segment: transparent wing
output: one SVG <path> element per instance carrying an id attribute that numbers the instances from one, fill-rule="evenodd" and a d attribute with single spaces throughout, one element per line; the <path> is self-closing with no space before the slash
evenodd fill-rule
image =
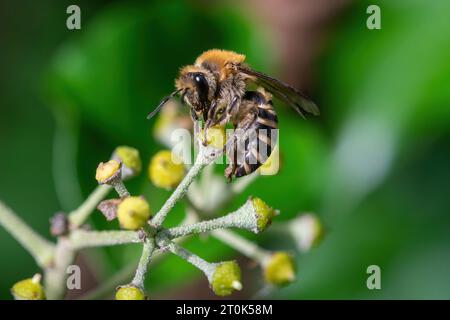
<path id="1" fill-rule="evenodd" d="M 299 114 L 303 116 L 303 110 L 314 115 L 319 115 L 320 112 L 316 104 L 297 90 L 289 85 L 282 82 L 265 74 L 251 69 L 246 66 L 239 66 L 238 68 L 240 72 L 252 76 L 256 78 L 255 83 L 263 87 L 272 93 L 276 97 L 295 109 Z"/>

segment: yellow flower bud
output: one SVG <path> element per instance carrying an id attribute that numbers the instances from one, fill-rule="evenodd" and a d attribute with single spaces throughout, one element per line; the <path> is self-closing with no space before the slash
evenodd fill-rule
<path id="1" fill-rule="evenodd" d="M 16 300 L 44 300 L 46 299 L 44 290 L 41 284 L 40 285 L 41 275 L 37 274 L 32 278 L 26 279 L 18 282 L 12 287 L 11 291 L 13 295 Z"/>
<path id="2" fill-rule="evenodd" d="M 252 200 L 253 206 L 256 212 L 257 218 L 257 227 L 259 232 L 264 230 L 271 224 L 272 220 L 272 219 L 277 213 L 277 211 L 270 207 L 263 201 L 259 198 L 253 198 Z"/>
<path id="3" fill-rule="evenodd" d="M 98 166 L 96 172 L 96 180 L 101 184 L 107 183 L 107 182 L 120 172 L 120 163 L 115 160 L 111 160 L 105 163 L 101 162 Z"/>
<path id="4" fill-rule="evenodd" d="M 148 170 L 149 177 L 153 184 L 158 187 L 170 190 L 176 187 L 180 183 L 183 178 L 185 174 L 185 168 L 181 161 L 174 161 L 174 159 L 177 160 L 170 150 L 162 150 L 157 153 L 152 159 L 149 165 Z"/>
<path id="5" fill-rule="evenodd" d="M 224 146 L 226 142 L 226 136 L 225 127 L 221 126 L 214 126 L 207 129 L 206 141 L 207 145 L 212 147 L 216 149 L 222 149 Z M 199 136 L 203 138 L 204 134 L 204 130 L 202 129 Z"/>
<path id="6" fill-rule="evenodd" d="M 125 285 L 127 286 L 123 286 L 119 287 L 116 291 L 115 298 L 117 300 L 146 300 L 146 298 L 145 294 L 142 290 L 135 286 L 131 285 Z"/>
<path id="7" fill-rule="evenodd" d="M 242 290 L 241 278 L 241 274 L 240 269 L 238 265 L 235 261 L 226 261 L 228 262 L 223 262 L 217 265 L 212 277 L 211 284 L 213 290 L 216 295 L 221 296 L 226 296 L 231 294 L 235 290 Z"/>
<path id="8" fill-rule="evenodd" d="M 278 143 L 274 148 L 272 152 L 265 162 L 258 168 L 258 172 L 262 175 L 274 175 L 278 173 L 280 166 L 280 156 L 279 152 Z"/>
<path id="9" fill-rule="evenodd" d="M 133 171 L 134 175 L 136 175 L 140 173 L 142 169 L 142 163 L 140 157 L 139 152 L 137 149 L 127 146 L 120 146 L 115 149 L 114 153 L 114 158 L 117 158 L 117 160 L 121 161 L 125 167 L 130 169 Z"/>
<path id="10" fill-rule="evenodd" d="M 271 255 L 271 256 L 265 265 L 264 270 L 264 275 L 265 279 L 268 283 L 276 285 L 281 286 L 285 285 L 295 280 L 295 268 L 293 259 L 288 253 L 284 252 L 277 252 Z"/>
<path id="11" fill-rule="evenodd" d="M 141 197 L 127 197 L 118 205 L 117 212 L 117 217 L 122 228 L 130 230 L 136 230 L 144 226 L 150 217 L 151 215 L 149 206 L 146 200 Z"/>

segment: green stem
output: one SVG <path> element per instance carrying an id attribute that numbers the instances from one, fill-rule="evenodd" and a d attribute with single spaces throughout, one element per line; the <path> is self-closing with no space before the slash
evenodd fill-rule
<path id="1" fill-rule="evenodd" d="M 136 243 L 142 242 L 142 240 L 137 232 L 133 231 L 89 231 L 83 230 L 77 229 L 79 230 L 73 230 L 69 236 L 70 241 L 73 249 L 77 250 L 88 247 L 93 247 L 110 246 L 123 244 Z"/>
<path id="2" fill-rule="evenodd" d="M 57 244 L 53 264 L 45 269 L 45 275 L 44 279 L 47 298 L 51 300 L 57 300 L 63 298 L 67 288 L 66 282 L 68 274 L 67 273 L 67 269 L 73 262 L 75 260 L 76 252 L 73 248 L 69 240 L 65 237 L 60 237 Z"/>
<path id="3" fill-rule="evenodd" d="M 163 222 L 170 211 L 175 205 L 186 193 L 188 189 L 191 184 L 201 171 L 209 162 L 205 159 L 204 155 L 201 151 L 198 155 L 194 164 L 190 169 L 187 174 L 159 211 L 152 220 L 151 223 L 157 229 Z"/>
<path id="4" fill-rule="evenodd" d="M 50 265 L 53 259 L 56 246 L 38 234 L 32 229 L 8 207 L 0 200 L 0 223 L 33 257 L 38 265 L 43 268 L 44 268 Z"/>
<path id="5" fill-rule="evenodd" d="M 72 227 L 76 228 L 80 226 L 87 220 L 91 213 L 95 210 L 97 206 L 107 195 L 111 189 L 111 186 L 107 185 L 99 185 L 77 209 L 69 213 L 69 221 Z"/>
<path id="6" fill-rule="evenodd" d="M 143 290 L 145 289 L 144 286 L 145 277 L 155 246 L 155 242 L 153 238 L 147 238 L 144 243 L 143 248 L 142 254 L 134 277 L 132 281 L 132 284 L 138 287 Z"/>
<path id="7" fill-rule="evenodd" d="M 193 265 L 199 269 L 204 272 L 209 281 L 211 279 L 213 274 L 216 267 L 216 265 L 208 262 L 196 255 L 180 246 L 174 242 L 169 240 L 168 238 L 161 234 L 156 235 L 156 243 L 160 248 L 169 250 L 172 253 L 180 257 Z"/>
<path id="8" fill-rule="evenodd" d="M 129 197 L 130 195 L 130 194 L 124 184 L 122 180 L 119 180 L 113 184 L 113 186 L 116 191 L 121 198 Z"/>
<path id="9" fill-rule="evenodd" d="M 130 263 L 121 270 L 114 275 L 108 279 L 104 281 L 96 288 L 89 292 L 85 295 L 80 298 L 86 300 L 93 300 L 101 298 L 111 294 L 118 285 L 129 282 L 136 270 L 135 263 Z M 181 223 L 181 225 L 184 225 L 192 223 L 196 221 L 197 217 L 196 213 L 189 209 L 184 219 Z M 155 263 L 163 257 L 162 251 L 154 251 L 152 256 L 151 263 Z M 189 237 L 185 237 L 172 240 L 177 243 L 180 243 Z"/>
<path id="10" fill-rule="evenodd" d="M 264 264 L 270 256 L 270 252 L 260 247 L 255 243 L 233 232 L 228 230 L 215 230 L 211 232 L 213 236 L 236 250 L 247 257 L 256 261 L 261 264 Z"/>
<path id="11" fill-rule="evenodd" d="M 170 239 L 181 237 L 192 234 L 199 233 L 203 233 L 218 229 L 235 228 L 245 229 L 253 232 L 257 232 L 257 222 L 256 213 L 252 204 L 251 201 L 248 201 L 237 210 L 224 216 L 214 219 L 203 221 L 193 224 L 182 226 L 172 228 L 164 231 L 164 234 Z"/>

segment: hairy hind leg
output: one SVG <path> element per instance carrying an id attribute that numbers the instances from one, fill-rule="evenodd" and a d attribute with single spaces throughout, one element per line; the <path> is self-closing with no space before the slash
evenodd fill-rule
<path id="1" fill-rule="evenodd" d="M 230 162 L 224 172 L 225 177 L 227 178 L 227 182 L 231 182 L 236 170 L 237 166 L 236 167 L 237 159 L 237 138 L 235 134 L 233 134 L 231 144 L 227 143 L 225 147 L 226 148 L 225 152 L 230 151 L 231 151 L 232 154 L 227 153 Z"/>

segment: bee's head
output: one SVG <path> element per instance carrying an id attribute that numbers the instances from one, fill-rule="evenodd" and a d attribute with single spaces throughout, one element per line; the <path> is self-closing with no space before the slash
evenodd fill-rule
<path id="1" fill-rule="evenodd" d="M 210 105 L 215 95 L 217 85 L 214 77 L 210 71 L 202 67 L 190 65 L 185 67 L 180 70 L 180 74 L 175 83 L 176 89 L 181 91 L 181 99 L 183 103 L 186 103 L 192 107 L 196 111 L 206 110 Z"/>
<path id="2" fill-rule="evenodd" d="M 207 111 L 214 97 L 217 86 L 216 79 L 210 71 L 202 67 L 190 65 L 181 69 L 178 77 L 175 82 L 176 90 L 162 100 L 156 109 L 148 115 L 148 119 L 152 118 L 164 105 L 167 101 L 177 94 L 181 93 L 181 102 L 186 103 L 193 108 L 195 112 L 201 114 Z"/>

